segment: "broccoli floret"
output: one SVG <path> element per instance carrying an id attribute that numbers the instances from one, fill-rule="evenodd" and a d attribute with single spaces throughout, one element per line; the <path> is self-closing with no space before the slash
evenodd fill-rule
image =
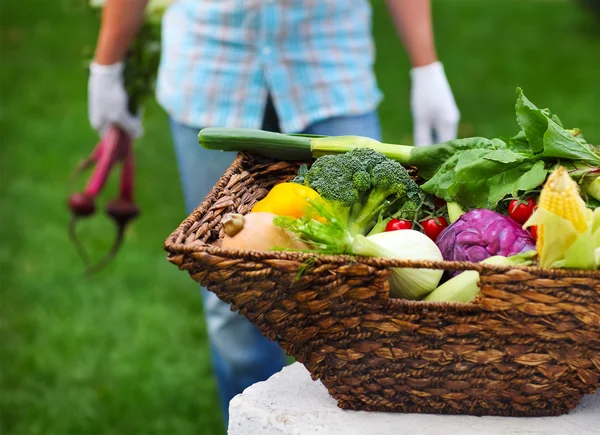
<path id="1" fill-rule="evenodd" d="M 332 204 L 332 213 L 341 224 L 348 227 L 351 234 L 367 234 L 381 215 L 386 213 L 393 204 L 396 209 L 402 206 L 404 201 L 410 200 L 419 203 L 420 191 L 416 183 L 412 180 L 404 167 L 399 163 L 374 150 L 367 148 L 358 148 L 345 153 L 334 155 L 326 155 L 317 159 L 304 176 L 304 183 L 314 189 Z"/>
<path id="2" fill-rule="evenodd" d="M 370 177 L 366 174 L 360 174 L 364 169 L 360 161 L 352 156 L 348 156 L 345 154 L 337 155 L 326 155 L 319 158 L 315 161 L 305 176 L 305 184 L 307 184 L 318 192 L 325 198 L 330 201 L 335 201 L 341 203 L 342 205 L 349 206 L 358 201 L 360 193 L 366 190 L 370 187 Z"/>
<path id="3" fill-rule="evenodd" d="M 404 202 L 408 200 L 414 201 L 419 198 L 419 187 L 410 177 L 406 169 L 398 162 L 386 158 L 386 160 L 374 166 L 371 171 L 371 188 L 361 207 L 360 213 L 353 217 L 351 231 L 357 232 L 365 228 L 372 227 L 375 223 L 382 210 L 388 209 L 392 202 L 399 200 L 404 200 L 400 206 L 404 209 Z"/>

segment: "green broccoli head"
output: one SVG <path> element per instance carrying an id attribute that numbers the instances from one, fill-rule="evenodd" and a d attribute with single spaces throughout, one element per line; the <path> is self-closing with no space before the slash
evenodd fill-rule
<path id="1" fill-rule="evenodd" d="M 345 206 L 350 206 L 359 201 L 361 193 L 371 188 L 370 176 L 365 167 L 364 163 L 352 151 L 348 153 L 322 156 L 315 161 L 305 175 L 305 183 L 315 190 L 327 200 L 338 202 Z"/>
<path id="2" fill-rule="evenodd" d="M 371 176 L 372 184 L 372 188 L 376 188 L 380 189 L 384 192 L 386 197 L 392 194 L 405 195 L 414 182 L 410 177 L 406 169 L 398 162 L 389 159 L 376 165 L 372 170 Z"/>
<path id="3" fill-rule="evenodd" d="M 373 168 L 371 179 L 372 181 L 372 191 L 386 197 L 393 195 L 396 197 L 404 197 L 418 204 L 423 201 L 424 195 L 415 181 L 411 179 L 409 173 L 401 164 L 396 161 L 389 159 Z"/>
<path id="4" fill-rule="evenodd" d="M 359 201 L 361 193 L 369 190 L 372 186 L 372 170 L 378 165 L 388 160 L 382 153 L 366 148 L 357 148 L 345 153 L 340 154 L 326 155 L 318 158 L 304 175 L 305 183 L 315 190 L 326 199 L 332 201 L 337 201 L 349 207 Z"/>
<path id="5" fill-rule="evenodd" d="M 373 150 L 369 148 L 356 148 L 344 154 L 352 158 L 357 159 L 361 162 L 361 166 L 366 172 L 371 172 L 374 167 L 380 164 L 389 160 L 385 155 L 377 151 Z"/>
<path id="6" fill-rule="evenodd" d="M 347 223 L 352 234 L 366 234 L 381 214 L 385 214 L 393 203 L 395 208 L 402 205 L 400 200 L 410 199 L 419 204 L 420 192 L 419 188 L 409 175 L 406 169 L 399 163 L 374 150 L 367 148 L 357 148 L 342 154 L 326 155 L 318 158 L 304 175 L 304 183 L 317 191 L 321 196 L 335 205 L 335 209 L 340 221 Z"/>

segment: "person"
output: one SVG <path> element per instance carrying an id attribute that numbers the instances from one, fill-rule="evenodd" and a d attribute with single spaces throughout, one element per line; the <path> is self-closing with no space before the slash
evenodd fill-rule
<path id="1" fill-rule="evenodd" d="M 361 135 L 381 140 L 381 131 L 377 111 L 382 95 L 373 70 L 375 47 L 371 32 L 372 10 L 368 0 L 178 0 L 169 6 L 163 18 L 162 51 L 156 90 L 157 100 L 168 114 L 187 213 L 199 204 L 233 160 L 234 154 L 202 149 L 197 142 L 199 129 L 210 126 L 256 128 L 287 133 L 305 133 L 327 135 Z M 410 58 L 410 101 L 415 145 L 432 144 L 434 132 L 439 142 L 455 138 L 460 115 L 443 67 L 436 53 L 429 0 L 387 0 L 387 9 Z M 264 380 L 281 369 L 287 363 L 281 348 L 261 335 L 257 328 L 210 292 L 201 289 L 213 365 L 217 379 L 223 413 L 227 422 L 229 400 L 252 384 Z M 127 112 L 127 98 L 123 85 L 123 60 L 140 24 L 147 0 L 106 0 L 94 59 L 90 66 L 88 105 L 91 125 L 101 133 L 111 124 L 118 124 L 135 138 L 143 134 L 141 121 Z"/>

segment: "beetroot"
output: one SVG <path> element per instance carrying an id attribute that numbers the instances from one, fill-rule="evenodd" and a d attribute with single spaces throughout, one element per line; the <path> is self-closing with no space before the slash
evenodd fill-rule
<path id="1" fill-rule="evenodd" d="M 121 247 L 127 225 L 139 215 L 140 211 L 133 198 L 134 176 L 134 159 L 131 138 L 118 128 L 112 127 L 101 140 L 89 157 L 78 165 L 75 172 L 79 173 L 95 164 L 97 164 L 83 192 L 78 192 L 71 195 L 68 202 L 72 215 L 69 231 L 70 237 L 76 249 L 87 267 L 87 274 L 95 272 L 106 266 L 116 255 Z M 119 198 L 109 201 L 106 207 L 106 213 L 115 223 L 117 227 L 117 233 L 114 244 L 106 255 L 95 265 L 91 266 L 87 255 L 76 235 L 75 228 L 78 219 L 92 216 L 95 211 L 95 199 L 100 193 L 106 182 L 113 167 L 120 162 L 122 163 Z"/>

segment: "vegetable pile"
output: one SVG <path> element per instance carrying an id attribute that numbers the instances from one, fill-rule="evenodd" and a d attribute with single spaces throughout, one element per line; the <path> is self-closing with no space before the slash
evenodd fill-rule
<path id="1" fill-rule="evenodd" d="M 520 130 L 510 137 L 489 139 L 479 137 L 459 139 L 424 147 L 386 144 L 358 136 L 331 137 L 277 134 L 258 130 L 211 128 L 200 130 L 199 141 L 204 148 L 228 151 L 248 151 L 272 158 L 316 160 L 309 166 L 303 165 L 295 178 L 274 188 L 246 217 L 263 211 L 273 215 L 241 244 L 227 242 L 230 248 L 265 246 L 263 234 L 276 234 L 277 245 L 270 248 L 395 259 L 439 261 L 443 260 L 513 266 L 533 266 L 550 268 L 600 269 L 600 149 L 586 142 L 578 129 L 565 129 L 558 117 L 547 109 L 539 109 L 517 88 L 516 117 Z M 391 272 L 390 296 L 403 299 L 468 303 L 478 296 L 478 271 L 445 274 L 443 270 L 398 268 Z M 418 167 L 418 177 L 411 177 L 407 167 Z"/>

